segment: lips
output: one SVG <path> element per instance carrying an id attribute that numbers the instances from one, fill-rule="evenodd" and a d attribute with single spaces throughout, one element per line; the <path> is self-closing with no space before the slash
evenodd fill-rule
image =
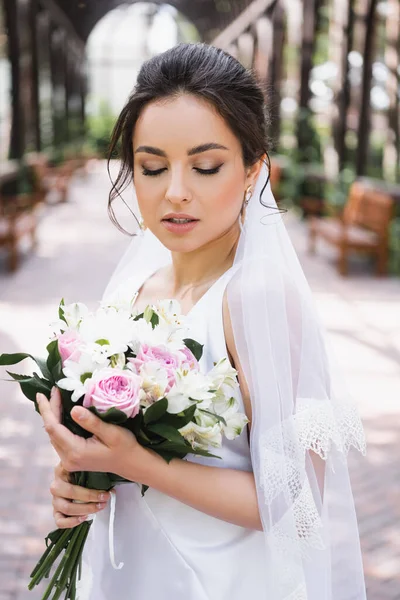
<path id="1" fill-rule="evenodd" d="M 177 234 L 181 234 L 188 233 L 196 227 L 199 220 L 190 215 L 181 213 L 171 213 L 166 215 L 161 221 L 163 225 L 170 233 Z"/>
<path id="2" fill-rule="evenodd" d="M 185 223 L 196 222 L 199 220 L 190 215 L 182 213 L 170 213 L 163 217 L 162 221 L 166 221 L 174 223 Z"/>

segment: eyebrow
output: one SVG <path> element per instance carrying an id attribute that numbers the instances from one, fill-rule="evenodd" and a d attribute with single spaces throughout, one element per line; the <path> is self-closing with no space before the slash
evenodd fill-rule
<path id="1" fill-rule="evenodd" d="M 218 143 L 211 142 L 209 143 L 202 144 L 192 148 L 186 153 L 190 156 L 204 152 L 214 149 L 228 150 L 228 148 Z M 167 155 L 164 151 L 158 148 L 150 146 L 143 145 L 138 147 L 135 151 L 135 153 L 143 152 L 159 156 L 166 157 Z"/>

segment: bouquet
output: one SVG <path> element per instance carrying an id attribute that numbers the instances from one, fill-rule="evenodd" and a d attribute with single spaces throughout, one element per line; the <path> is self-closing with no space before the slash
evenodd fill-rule
<path id="1" fill-rule="evenodd" d="M 238 404 L 231 391 L 238 386 L 237 373 L 226 358 L 221 358 L 208 373 L 202 373 L 199 364 L 204 346 L 188 336 L 188 328 L 177 301 L 167 300 L 148 306 L 139 314 L 133 309 L 135 297 L 127 301 L 117 300 L 113 303 L 101 303 L 96 311 L 91 313 L 83 303 L 65 304 L 63 299 L 59 306 L 58 320 L 52 324 L 53 330 L 52 338 L 47 347 L 47 359 L 41 359 L 25 353 L 0 355 L 0 365 L 13 365 L 27 358 L 33 358 L 40 371 L 28 376 L 8 372 L 12 379 L 18 382 L 24 395 L 34 403 L 37 412 L 36 394 L 41 393 L 49 398 L 52 386 L 60 388 L 62 403 L 62 424 L 74 433 L 87 438 L 92 435 L 73 420 L 70 413 L 74 405 L 82 405 L 97 415 L 103 421 L 127 428 L 134 434 L 141 445 L 150 448 L 168 462 L 174 458 L 184 458 L 189 454 L 219 458 L 209 451 L 222 445 L 223 436 L 231 440 L 240 434 L 248 421 L 245 415 L 238 411 Z M 46 549 L 30 576 L 29 589 L 33 589 L 44 578 L 48 578 L 57 559 L 61 557 L 41 600 L 58 600 L 63 593 L 65 600 L 75 600 L 77 581 L 81 576 L 82 553 L 92 522 L 88 520 L 70 529 L 58 529 L 49 533 L 45 540 Z M 93 472 L 72 472 L 71 483 L 97 490 L 113 490 L 114 486 L 129 481 L 113 473 Z M 142 495 L 147 489 L 142 485 Z"/>

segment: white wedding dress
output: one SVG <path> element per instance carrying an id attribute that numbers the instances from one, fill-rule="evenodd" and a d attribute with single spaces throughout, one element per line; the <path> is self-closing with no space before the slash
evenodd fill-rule
<path id="1" fill-rule="evenodd" d="M 125 563 L 121 570 L 114 569 L 110 563 L 108 538 L 109 520 L 109 506 L 95 516 L 84 551 L 82 577 L 78 585 L 77 600 L 203 600 L 241 600 L 245 597 L 254 598 L 267 598 L 265 575 L 265 545 L 263 533 L 234 525 L 209 516 L 153 489 L 149 489 L 143 498 L 139 486 L 133 482 L 116 486 L 116 510 L 114 526 L 115 561 Z M 231 269 L 216 281 L 191 310 L 187 316 L 191 336 L 205 346 L 200 364 L 203 371 L 209 371 L 217 360 L 228 356 L 224 336 L 222 312 L 223 295 L 230 276 Z M 222 459 L 216 459 L 188 456 L 187 460 L 220 468 L 229 468 L 246 471 L 252 471 L 246 428 L 239 437 L 232 441 L 224 440 L 222 448 L 215 451 Z M 235 390 L 241 410 L 245 412 L 240 391 Z"/>

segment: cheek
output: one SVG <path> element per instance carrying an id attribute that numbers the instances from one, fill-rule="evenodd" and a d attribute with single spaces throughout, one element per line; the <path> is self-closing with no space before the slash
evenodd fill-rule
<path id="1" fill-rule="evenodd" d="M 157 182 L 157 178 L 150 179 L 150 178 L 141 177 L 137 177 L 134 183 L 134 188 L 138 206 L 141 215 L 144 219 L 146 223 L 155 219 L 157 215 L 157 210 L 161 203 L 164 197 L 164 188 Z"/>
<path id="2" fill-rule="evenodd" d="M 212 214 L 220 216 L 215 221 L 216 225 L 222 227 L 231 225 L 236 218 L 237 218 L 241 208 L 243 200 L 239 190 L 241 189 L 242 182 L 236 178 L 232 177 L 222 184 L 214 187 L 212 197 L 208 198 L 206 203 L 208 216 Z"/>

